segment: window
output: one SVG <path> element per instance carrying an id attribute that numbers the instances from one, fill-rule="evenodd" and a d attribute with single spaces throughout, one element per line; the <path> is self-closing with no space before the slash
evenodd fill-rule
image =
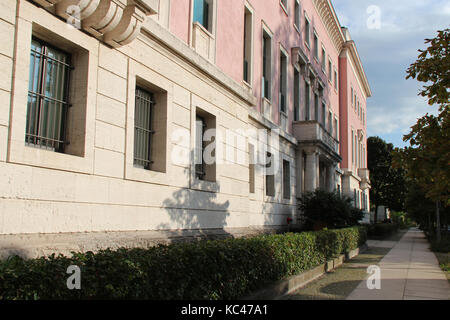
<path id="1" fill-rule="evenodd" d="M 300 26 L 301 12 L 300 4 L 298 0 L 295 0 L 294 11 L 294 25 L 298 28 L 296 29 L 300 30 Z"/>
<path id="2" fill-rule="evenodd" d="M 353 108 L 354 102 L 354 91 L 352 86 L 351 89 L 351 104 Z"/>
<path id="3" fill-rule="evenodd" d="M 212 31 L 212 11 L 213 5 L 212 0 L 194 0 L 194 4 L 193 21 L 194 23 L 197 22 L 201 24 L 204 28 L 210 32 Z"/>
<path id="4" fill-rule="evenodd" d="M 322 124 L 325 128 L 326 124 L 326 107 L 325 103 L 322 103 L 322 118 L 321 122 L 322 120 Z"/>
<path id="5" fill-rule="evenodd" d="M 267 152 L 266 169 L 266 196 L 269 196 L 274 197 L 275 195 L 275 177 L 274 175 L 272 166 L 273 156 L 270 152 Z"/>
<path id="6" fill-rule="evenodd" d="M 339 140 L 338 135 L 338 121 L 335 117 L 334 124 L 334 136 L 336 140 Z"/>
<path id="7" fill-rule="evenodd" d="M 333 115 L 331 111 L 330 110 L 328 117 L 328 131 L 331 136 L 333 133 Z"/>
<path id="8" fill-rule="evenodd" d="M 154 133 L 153 128 L 154 98 L 152 93 L 140 87 L 136 87 L 135 103 L 134 132 L 134 158 L 133 160 L 134 166 L 149 170 L 151 169 L 152 162 L 152 137 Z"/>
<path id="9" fill-rule="evenodd" d="M 286 113 L 287 111 L 287 67 L 288 63 L 287 61 L 288 59 L 285 53 L 281 49 L 280 54 L 280 69 L 279 90 L 280 88 L 279 97 L 279 104 L 280 112 Z"/>
<path id="10" fill-rule="evenodd" d="M 328 79 L 331 84 L 333 77 L 333 72 L 332 63 L 330 59 L 328 62 Z"/>
<path id="11" fill-rule="evenodd" d="M 251 81 L 252 61 L 252 49 L 253 37 L 252 33 L 253 27 L 253 19 L 251 11 L 245 6 L 244 25 L 244 50 L 243 73 L 243 80 L 248 83 L 252 82 Z"/>
<path id="12" fill-rule="evenodd" d="M 271 97 L 271 59 L 272 51 L 271 47 L 272 45 L 272 41 L 271 37 L 266 33 L 268 32 L 263 31 L 263 66 L 262 89 L 262 96 L 270 101 Z"/>
<path id="13" fill-rule="evenodd" d="M 310 120 L 310 84 L 307 82 L 305 82 L 305 119 L 306 121 Z"/>
<path id="14" fill-rule="evenodd" d="M 353 129 L 351 133 L 352 135 L 352 164 L 356 163 L 355 162 L 355 140 L 354 131 Z"/>
<path id="15" fill-rule="evenodd" d="M 326 52 L 323 46 L 322 49 L 322 58 L 321 62 L 322 66 L 321 64 L 322 70 L 325 74 L 326 72 Z"/>
<path id="16" fill-rule="evenodd" d="M 314 48 L 314 57 L 318 62 L 319 60 L 319 50 L 318 37 L 316 33 L 314 31 L 314 39 L 313 37 L 314 44 L 313 42 Z"/>
<path id="17" fill-rule="evenodd" d="M 196 179 L 203 180 L 206 174 L 205 169 L 205 164 L 203 156 L 204 148 L 205 147 L 203 139 L 205 131 L 206 124 L 205 119 L 197 115 L 196 118 L 196 133 L 195 142 L 196 140 L 195 147 L 195 169 Z"/>
<path id="18" fill-rule="evenodd" d="M 300 119 L 300 73 L 295 67 L 294 70 L 294 84 L 293 88 L 294 94 L 294 121 L 299 121 Z"/>
<path id="19" fill-rule="evenodd" d="M 249 152 L 249 193 L 255 193 L 255 149 L 253 144 L 248 144 Z"/>
<path id="20" fill-rule="evenodd" d="M 334 70 L 334 86 L 335 90 L 338 90 L 338 75 L 336 70 Z"/>
<path id="21" fill-rule="evenodd" d="M 315 93 L 314 96 L 314 120 L 319 121 L 319 98 L 318 94 Z"/>
<path id="22" fill-rule="evenodd" d="M 306 15 L 306 11 L 305 13 L 305 44 L 306 42 L 308 49 L 310 46 L 310 23 Z"/>
<path id="23" fill-rule="evenodd" d="M 209 129 L 215 129 L 216 123 L 214 116 L 198 108 L 196 114 L 195 139 L 195 175 L 198 180 L 213 182 L 216 182 L 215 148 L 210 147 L 214 147 L 215 141 L 210 141 L 213 139 L 208 135 L 213 131 L 209 131 Z M 212 150 L 211 154 L 207 153 Z"/>
<path id="24" fill-rule="evenodd" d="M 290 162 L 285 160 L 283 160 L 283 198 L 285 199 L 289 199 L 291 198 L 290 181 Z"/>
<path id="25" fill-rule="evenodd" d="M 28 99 L 27 108 L 25 144 L 33 145 L 50 150 L 63 153 L 67 142 L 66 138 L 67 118 L 68 110 L 70 106 L 68 98 L 70 72 L 72 68 L 71 63 L 71 56 L 63 51 L 53 47 L 34 37 L 31 46 Z"/>

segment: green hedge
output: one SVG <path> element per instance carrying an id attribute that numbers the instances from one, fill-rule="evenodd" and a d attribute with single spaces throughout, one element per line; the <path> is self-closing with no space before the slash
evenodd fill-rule
<path id="1" fill-rule="evenodd" d="M 372 237 L 383 237 L 388 236 L 395 233 L 399 230 L 399 224 L 395 223 L 378 223 L 380 224 L 375 224 L 369 225 L 368 230 L 368 235 Z"/>
<path id="2" fill-rule="evenodd" d="M 325 262 L 331 258 L 356 248 L 366 242 L 366 230 L 363 226 L 337 230 L 269 235 L 243 239 L 231 239 L 162 245 L 146 249 L 120 249 L 116 251 L 106 250 L 95 253 L 74 253 L 71 258 L 61 256 L 28 260 L 16 256 L 0 262 L 0 299 L 151 299 L 155 300 L 180 299 L 237 299 L 266 284 L 305 271 Z M 81 269 L 81 290 L 67 290 L 66 281 L 69 276 L 66 272 L 69 265 L 78 265 Z"/>

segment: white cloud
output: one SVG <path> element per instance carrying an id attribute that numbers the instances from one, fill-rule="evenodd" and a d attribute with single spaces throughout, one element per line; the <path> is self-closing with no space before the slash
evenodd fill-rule
<path id="1" fill-rule="evenodd" d="M 368 99 L 368 131 L 370 135 L 388 136 L 398 142 L 404 134 L 408 133 L 411 126 L 416 123 L 416 119 L 433 110 L 422 97 L 417 97 L 418 91 L 422 84 L 414 80 L 406 80 L 406 71 L 410 64 L 417 60 L 418 50 L 425 48 L 424 39 L 435 37 L 436 31 L 449 27 L 450 15 L 450 3 L 446 0 L 380 0 L 376 1 L 368 0 L 353 1 L 345 0 L 332 0 L 341 24 L 348 27 L 351 35 L 355 41 L 373 92 L 373 97 Z M 381 10 L 381 29 L 368 29 L 367 24 L 368 15 L 367 8 L 372 5 L 377 5 Z"/>

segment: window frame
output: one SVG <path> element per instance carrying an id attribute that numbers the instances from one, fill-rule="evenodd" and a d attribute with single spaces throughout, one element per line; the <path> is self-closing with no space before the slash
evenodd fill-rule
<path id="1" fill-rule="evenodd" d="M 283 159 L 282 164 L 282 178 L 283 196 L 283 200 L 291 200 L 291 165 L 289 160 Z"/>
<path id="2" fill-rule="evenodd" d="M 280 68 L 279 77 L 280 75 L 279 82 L 279 111 L 282 113 L 287 114 L 288 110 L 288 94 L 289 90 L 288 85 L 288 80 L 289 76 L 288 72 L 289 60 L 289 55 L 281 44 L 279 53 L 280 55 L 279 64 Z M 284 100 L 284 108 L 282 108 L 283 104 L 283 98 Z M 283 58 L 284 60 L 284 67 L 283 64 Z M 284 73 L 284 78 L 283 76 Z"/>
<path id="3" fill-rule="evenodd" d="M 153 163 L 152 156 L 153 136 L 155 132 L 153 129 L 154 115 L 155 102 L 154 95 L 151 91 L 136 83 L 135 94 L 135 100 L 134 127 L 135 133 L 134 138 L 133 165 L 138 168 L 141 168 L 146 170 L 150 170 Z M 143 110 L 138 111 L 138 108 L 142 106 L 142 102 L 138 104 L 138 99 L 147 99 L 138 94 L 141 92 L 149 95 L 149 99 L 145 101 L 149 103 L 149 109 L 147 112 Z M 137 114 L 144 115 L 148 115 L 148 128 L 142 127 L 137 126 L 138 119 Z M 136 132 L 139 130 L 144 131 L 144 142 L 143 140 L 144 145 L 137 147 L 137 143 L 138 139 Z M 137 154 L 140 148 L 142 152 L 142 156 L 148 157 L 146 158 L 137 158 Z M 145 140 L 146 142 L 145 134 L 147 134 L 148 140 L 148 144 L 149 145 L 145 146 Z"/>
<path id="4" fill-rule="evenodd" d="M 9 142 L 8 162 L 13 163 L 86 174 L 94 174 L 94 139 L 96 123 L 96 108 L 98 79 L 98 40 L 79 32 L 67 32 L 67 24 L 49 13 L 45 12 L 29 3 L 24 2 L 20 17 L 28 22 L 16 30 L 16 55 L 11 64 L 16 75 L 12 78 L 11 95 L 11 102 L 14 106 L 10 113 Z M 44 149 L 25 146 L 26 118 L 28 97 L 27 93 L 28 87 L 23 85 L 30 77 L 30 60 L 31 40 L 33 35 L 67 52 L 71 52 L 74 69 L 71 75 L 70 88 L 71 106 L 69 113 L 69 119 L 75 119 L 68 128 L 68 138 L 71 142 L 65 149 L 65 153 L 51 152 Z M 73 92 L 78 92 L 75 99 Z"/>
<path id="5" fill-rule="evenodd" d="M 245 2 L 244 9 L 244 53 L 243 68 L 244 72 L 243 77 L 243 82 L 250 87 L 252 87 L 253 79 L 253 61 L 254 39 L 254 13 L 252 8 Z M 250 26 L 247 25 L 248 20 L 248 16 L 250 16 L 249 20 Z M 247 80 L 245 75 L 245 71 L 247 71 Z"/>
<path id="6" fill-rule="evenodd" d="M 305 10 L 304 13 L 305 24 L 304 35 L 304 42 L 306 46 L 310 51 L 311 47 L 311 24 L 307 14 Z"/>
<path id="7" fill-rule="evenodd" d="M 40 45 L 41 51 L 34 51 L 31 44 L 30 55 L 35 57 L 32 64 L 30 60 L 30 70 L 33 64 L 33 82 L 30 78 L 29 84 L 27 104 L 25 141 L 26 145 L 60 153 L 65 153 L 65 147 L 69 142 L 66 135 L 68 121 L 67 117 L 71 106 L 70 101 L 70 84 L 71 70 L 75 69 L 71 63 L 71 54 L 33 35 L 31 43 L 36 42 Z M 52 66 L 57 65 L 62 65 L 66 73 L 61 85 L 56 85 L 64 91 L 62 99 L 51 97 L 46 94 L 47 89 L 46 87 L 49 74 L 47 72 L 49 60 L 51 61 Z M 59 119 L 59 137 L 50 138 L 40 132 L 42 129 L 42 118 L 43 114 L 48 113 L 52 103 L 55 108 L 57 103 L 62 104 Z M 48 50 L 53 50 L 66 56 L 67 61 L 63 62 L 50 56 Z M 39 66 L 37 72 L 38 87 L 36 92 L 30 86 L 34 86 L 36 59 L 36 55 L 40 55 L 39 62 Z M 34 116 L 30 109 L 30 100 L 31 96 L 36 97 L 36 102 Z M 50 121 L 50 115 L 47 115 L 46 128 L 47 133 Z M 45 102 L 47 100 L 47 112 L 43 111 Z M 35 123 L 34 130 L 30 129 L 31 122 Z M 54 146 L 48 146 L 49 141 Z M 58 111 L 54 110 L 54 117 Z M 54 78 L 49 81 L 53 83 Z M 58 143 L 58 148 L 54 145 Z M 52 127 L 56 130 L 56 126 Z M 42 140 L 46 140 L 45 144 Z M 56 78 L 59 74 L 59 69 Z"/>
<path id="8" fill-rule="evenodd" d="M 301 7 L 300 2 L 299 0 L 295 0 L 294 3 L 294 27 L 298 30 L 296 31 L 300 32 L 301 26 Z"/>
<path id="9" fill-rule="evenodd" d="M 272 91 L 273 85 L 272 87 L 273 64 L 273 35 L 269 29 L 263 24 L 262 29 L 262 44 L 261 48 L 262 52 L 262 57 L 261 61 L 262 65 L 261 89 L 261 93 L 262 97 L 266 99 L 270 102 L 272 102 Z M 268 41 L 268 46 L 266 45 Z"/>
<path id="10" fill-rule="evenodd" d="M 313 29 L 313 53 L 314 59 L 315 59 L 318 64 L 319 62 L 319 38 L 317 33 L 315 29 Z"/>

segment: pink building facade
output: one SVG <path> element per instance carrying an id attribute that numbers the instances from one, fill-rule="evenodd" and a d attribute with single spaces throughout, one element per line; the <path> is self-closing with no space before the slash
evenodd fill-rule
<path id="1" fill-rule="evenodd" d="M 94 1 L 62 0 L 3 0 L 0 6 L 0 29 L 6 38 L 0 47 L 0 69 L 4 75 L 0 82 L 0 250 L 4 245 L 46 247 L 53 237 L 38 238 L 38 234 L 54 235 L 71 250 L 92 249 L 92 243 L 102 243 L 106 246 L 134 245 L 180 236 L 257 233 L 286 227 L 288 219 L 301 224 L 298 199 L 304 192 L 318 189 L 337 190 L 354 198 L 356 207 L 369 210 L 366 135 L 367 118 L 366 101 L 371 92 L 357 49 L 347 30 L 341 26 L 330 0 L 102 0 Z M 203 158 L 209 149 L 214 149 L 213 162 Z M 10 238 L 20 233 L 30 237 Z M 224 154 L 227 161 L 218 161 Z"/>

